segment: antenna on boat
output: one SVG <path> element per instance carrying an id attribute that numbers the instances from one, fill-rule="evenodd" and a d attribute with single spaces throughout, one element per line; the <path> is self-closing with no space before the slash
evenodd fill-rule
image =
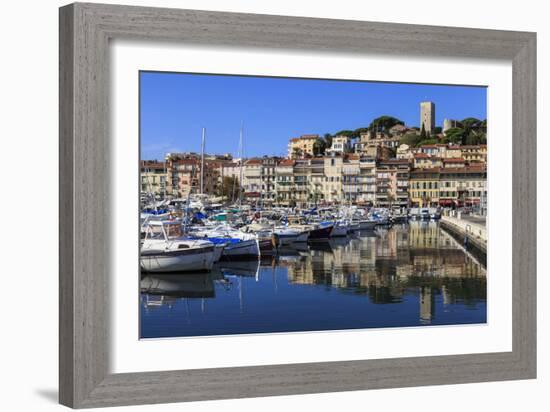
<path id="1" fill-rule="evenodd" d="M 200 186 L 200 190 L 201 196 L 204 192 L 204 160 L 205 142 L 205 138 L 206 130 L 203 126 L 202 130 L 201 149 L 201 167 Z"/>
<path id="2" fill-rule="evenodd" d="M 240 160 L 239 181 L 239 189 L 243 188 L 243 181 L 242 183 L 243 175 L 243 166 L 244 156 L 243 139 L 243 135 L 244 121 L 241 121 L 240 136 L 239 142 Z M 239 205 L 242 204 L 242 195 L 243 190 L 239 190 Z"/>

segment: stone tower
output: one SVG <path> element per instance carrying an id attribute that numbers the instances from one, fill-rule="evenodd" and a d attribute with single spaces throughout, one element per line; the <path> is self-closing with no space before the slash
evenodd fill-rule
<path id="1" fill-rule="evenodd" d="M 422 129 L 422 125 L 424 125 L 425 132 L 429 134 L 434 134 L 435 124 L 435 103 L 427 101 L 420 103 L 420 129 Z"/>

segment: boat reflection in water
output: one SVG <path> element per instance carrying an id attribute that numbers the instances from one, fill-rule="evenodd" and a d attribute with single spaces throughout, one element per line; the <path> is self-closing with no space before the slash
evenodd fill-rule
<path id="1" fill-rule="evenodd" d="M 327 241 L 281 247 L 275 256 L 260 260 L 215 263 L 212 272 L 199 274 L 144 275 L 141 280 L 141 336 L 145 338 L 346 329 L 486 323 L 486 271 L 483 263 L 470 254 L 435 222 L 412 222 L 407 224 L 371 231 L 350 237 L 334 238 Z"/>

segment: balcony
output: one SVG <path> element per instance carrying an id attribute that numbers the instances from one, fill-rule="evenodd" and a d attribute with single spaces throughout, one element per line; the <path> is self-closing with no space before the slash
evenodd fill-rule
<path id="1" fill-rule="evenodd" d="M 344 175 L 348 175 L 352 176 L 359 175 L 360 171 L 359 168 L 343 168 L 342 173 Z"/>

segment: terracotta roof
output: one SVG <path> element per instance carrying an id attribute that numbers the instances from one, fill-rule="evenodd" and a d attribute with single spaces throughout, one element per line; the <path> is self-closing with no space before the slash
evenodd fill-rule
<path id="1" fill-rule="evenodd" d="M 410 174 L 411 176 L 415 175 L 430 174 L 436 174 L 440 173 L 440 170 L 443 170 L 438 167 L 434 167 L 436 168 L 418 168 L 411 170 Z"/>
<path id="2" fill-rule="evenodd" d="M 255 158 L 254 159 L 250 159 L 245 162 L 244 164 L 247 165 L 261 165 L 263 160 Z"/>
<path id="3" fill-rule="evenodd" d="M 416 158 L 430 158 L 430 156 L 424 153 L 415 153 L 414 156 Z"/>
<path id="4" fill-rule="evenodd" d="M 284 159 L 286 160 L 282 160 L 279 164 L 279 166 L 293 166 L 295 164 L 294 160 L 288 159 Z"/>
<path id="5" fill-rule="evenodd" d="M 153 160 L 154 161 L 149 160 L 145 160 L 141 162 L 141 166 L 145 168 L 149 168 L 156 169 L 162 168 L 163 169 L 165 165 L 164 163 Z"/>
<path id="6" fill-rule="evenodd" d="M 440 172 L 450 174 L 457 173 L 482 173 L 486 172 L 486 167 L 479 167 L 465 166 L 467 167 L 459 168 L 445 169 Z"/>
<path id="7" fill-rule="evenodd" d="M 404 164 L 408 164 L 410 160 L 406 159 L 387 159 L 389 160 L 382 161 L 379 163 L 384 164 L 397 165 Z"/>
<path id="8" fill-rule="evenodd" d="M 448 163 L 463 163 L 466 161 L 462 158 L 442 158 L 443 162 Z"/>
<path id="9" fill-rule="evenodd" d="M 191 158 L 192 159 L 187 158 L 185 159 L 178 159 L 171 162 L 176 165 L 185 164 L 197 164 L 199 163 L 199 159 L 195 159 Z"/>

